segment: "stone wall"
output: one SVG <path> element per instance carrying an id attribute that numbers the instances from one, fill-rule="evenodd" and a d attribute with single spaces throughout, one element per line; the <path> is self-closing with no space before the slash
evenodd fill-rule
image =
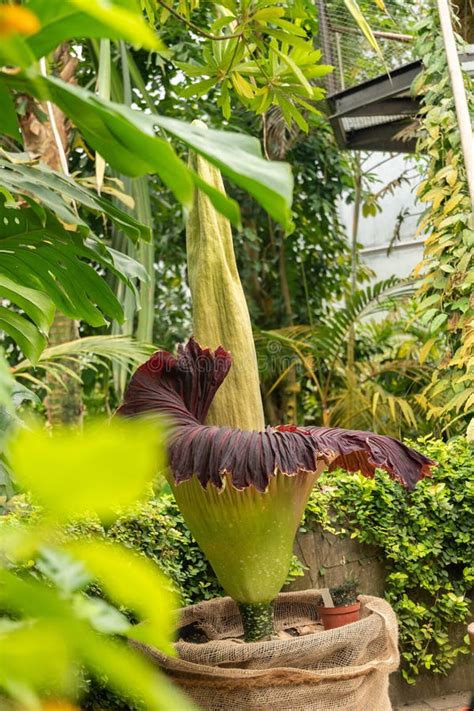
<path id="1" fill-rule="evenodd" d="M 385 569 L 377 548 L 364 545 L 353 539 L 347 538 L 343 539 L 326 532 L 317 527 L 314 531 L 298 534 L 295 544 L 295 553 L 307 569 L 304 576 L 296 579 L 287 589 L 296 590 L 336 586 L 349 578 L 357 578 L 360 592 L 372 595 L 383 596 L 385 584 Z M 448 676 L 435 675 L 427 672 L 420 675 L 415 685 L 406 685 L 399 672 L 391 676 L 391 697 L 394 704 L 418 701 L 435 696 L 453 693 L 459 691 L 468 691 L 474 688 L 473 675 L 474 663 L 470 657 L 462 657 Z M 459 633 L 459 629 L 452 632 Z"/>

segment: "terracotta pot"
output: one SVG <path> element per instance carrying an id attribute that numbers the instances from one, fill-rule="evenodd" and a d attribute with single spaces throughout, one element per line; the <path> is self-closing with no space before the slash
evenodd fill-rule
<path id="1" fill-rule="evenodd" d="M 325 630 L 331 630 L 351 623 L 356 622 L 360 619 L 360 602 L 357 602 L 351 605 L 341 606 L 331 608 L 323 606 L 319 608 L 320 616 Z"/>

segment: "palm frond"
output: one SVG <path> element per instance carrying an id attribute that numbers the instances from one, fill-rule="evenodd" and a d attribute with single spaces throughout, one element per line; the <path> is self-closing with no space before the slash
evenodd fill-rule
<path id="1" fill-rule="evenodd" d="M 104 363 L 114 363 L 131 370 L 137 367 L 145 361 L 156 348 L 150 344 L 141 343 L 128 336 L 104 335 L 81 338 L 47 348 L 42 353 L 38 362 L 34 364 L 26 358 L 13 368 L 13 376 L 28 380 L 39 387 L 46 388 L 44 375 L 48 374 L 59 382 L 64 383 L 69 376 L 80 381 L 80 376 L 77 372 L 85 368 L 95 368 Z"/>
<path id="2" fill-rule="evenodd" d="M 313 332 L 313 342 L 319 353 L 332 353 L 336 355 L 346 344 L 349 332 L 354 326 L 370 316 L 389 310 L 397 302 L 405 299 L 413 293 L 413 284 L 393 277 L 388 279 L 378 282 L 363 289 L 357 290 L 347 304 L 338 308 L 324 323 L 315 325 Z"/>

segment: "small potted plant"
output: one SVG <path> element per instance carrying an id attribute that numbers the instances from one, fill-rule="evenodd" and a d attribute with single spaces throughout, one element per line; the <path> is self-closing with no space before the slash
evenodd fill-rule
<path id="1" fill-rule="evenodd" d="M 331 598 L 332 606 L 328 604 L 329 600 L 319 608 L 320 616 L 322 622 L 325 630 L 335 629 L 359 620 L 361 603 L 357 598 L 357 580 L 346 580 L 345 582 L 337 586 L 329 588 L 329 597 Z"/>

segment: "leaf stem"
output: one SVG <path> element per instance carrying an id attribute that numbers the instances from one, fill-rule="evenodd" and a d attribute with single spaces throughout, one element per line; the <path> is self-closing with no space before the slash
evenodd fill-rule
<path id="1" fill-rule="evenodd" d="M 191 29 L 206 38 L 215 41 L 221 41 L 243 37 L 243 31 L 237 33 L 222 35 L 214 35 L 205 31 L 193 22 L 184 17 L 162 0 L 157 0 L 158 4 L 160 5 L 176 18 Z"/>

